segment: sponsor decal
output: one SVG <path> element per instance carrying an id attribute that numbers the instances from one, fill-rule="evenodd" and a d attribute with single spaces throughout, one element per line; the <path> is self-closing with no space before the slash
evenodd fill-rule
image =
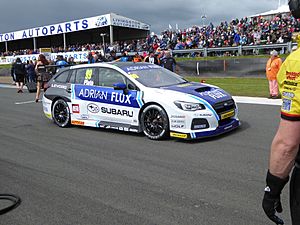
<path id="1" fill-rule="evenodd" d="M 90 80 L 84 80 L 84 85 L 86 85 L 93 86 L 94 85 L 94 81 Z"/>
<path id="2" fill-rule="evenodd" d="M 119 16 L 117 17 L 113 17 L 112 20 L 112 25 L 116 26 L 127 27 L 139 29 L 144 29 L 148 30 L 149 28 L 149 26 L 138 21 L 133 20 L 125 17 L 121 17 Z"/>
<path id="3" fill-rule="evenodd" d="M 295 94 L 291 92 L 285 92 L 285 90 L 282 94 L 282 96 L 289 98 L 294 98 L 295 96 Z"/>
<path id="4" fill-rule="evenodd" d="M 171 123 L 185 123 L 185 120 L 171 120 Z"/>
<path id="5" fill-rule="evenodd" d="M 107 16 L 102 16 L 98 18 L 95 24 L 95 26 L 100 27 L 107 26 L 108 25 L 108 21 L 106 17 Z"/>
<path id="6" fill-rule="evenodd" d="M 284 84 L 287 85 L 293 86 L 297 87 L 298 85 L 298 83 L 290 81 L 284 81 Z"/>
<path id="7" fill-rule="evenodd" d="M 181 128 L 185 128 L 185 125 L 183 124 L 173 124 L 172 123 L 171 128 L 177 128 L 175 129 Z"/>
<path id="8" fill-rule="evenodd" d="M 89 112 L 94 113 L 98 113 L 100 111 L 99 107 L 95 104 L 93 103 L 91 103 L 87 105 L 87 108 Z"/>
<path id="9" fill-rule="evenodd" d="M 292 88 L 290 87 L 284 86 L 284 89 L 291 91 L 296 91 L 298 89 L 296 87 Z"/>
<path id="10" fill-rule="evenodd" d="M 117 102 L 127 104 L 125 103 L 130 104 L 131 104 L 130 97 L 131 97 L 130 93 L 129 95 L 124 95 L 123 93 L 119 93 L 113 92 L 111 94 L 111 101 L 113 102 Z"/>
<path id="11" fill-rule="evenodd" d="M 79 92 L 78 97 L 82 97 L 92 99 L 109 100 L 112 102 L 118 103 L 131 104 L 131 99 L 130 101 L 131 94 L 126 95 L 122 93 L 114 92 L 111 93 L 110 98 L 111 99 L 108 99 L 108 92 L 106 91 L 102 91 L 94 89 L 82 88 Z"/>
<path id="12" fill-rule="evenodd" d="M 78 96 L 79 97 L 81 97 L 93 99 L 102 99 L 100 100 L 104 99 L 107 100 L 108 96 L 108 92 L 98 90 L 94 89 L 88 89 L 82 88 L 84 89 L 80 89 Z"/>
<path id="13" fill-rule="evenodd" d="M 125 110 L 116 109 L 112 108 L 101 107 L 101 112 L 105 114 L 119 115 L 122 116 L 133 117 L 133 111 Z"/>
<path id="14" fill-rule="evenodd" d="M 73 120 L 71 122 L 72 125 L 77 125 L 84 126 L 85 123 L 83 121 Z"/>
<path id="15" fill-rule="evenodd" d="M 80 111 L 79 104 L 72 104 L 72 112 L 76 114 L 80 113 Z"/>
<path id="16" fill-rule="evenodd" d="M 208 96 L 213 99 L 215 100 L 218 99 L 222 98 L 227 96 L 227 95 L 223 93 L 219 90 L 214 90 L 212 91 L 208 91 L 199 93 L 199 95 L 204 96 Z"/>
<path id="17" fill-rule="evenodd" d="M 178 85 L 178 87 L 187 87 L 193 85 L 191 83 L 188 83 L 184 84 Z"/>
<path id="18" fill-rule="evenodd" d="M 126 71 L 128 73 L 133 71 L 142 70 L 157 69 L 161 68 L 160 66 L 156 65 L 152 64 L 154 65 L 145 65 L 135 66 L 131 66 L 123 68 L 122 69 Z"/>
<path id="19" fill-rule="evenodd" d="M 283 99 L 282 108 L 284 111 L 290 112 L 291 110 L 292 101 L 288 99 Z"/>
<path id="20" fill-rule="evenodd" d="M 178 133 L 174 132 L 170 132 L 170 136 L 172 137 L 185 139 L 189 136 L 186 134 Z"/>
<path id="21" fill-rule="evenodd" d="M 89 22 L 86 18 L 81 20 L 77 20 L 69 22 L 51 25 L 40 27 L 23 30 L 9 33 L 1 34 L 0 35 L 0 42 L 16 40 L 29 38 L 40 37 L 44 36 L 53 35 L 71 32 L 84 30 L 89 29 Z"/>
<path id="22" fill-rule="evenodd" d="M 138 79 L 139 77 L 139 75 L 135 74 L 130 74 L 130 78 L 131 77 L 134 79 Z"/>
<path id="23" fill-rule="evenodd" d="M 67 86 L 66 85 L 56 84 L 52 84 L 51 87 L 63 89 L 67 89 Z"/>
<path id="24" fill-rule="evenodd" d="M 221 114 L 221 120 L 232 117 L 236 114 L 235 113 L 233 109 L 232 111 L 231 111 Z"/>
<path id="25" fill-rule="evenodd" d="M 171 118 L 176 118 L 180 119 L 181 118 L 185 118 L 185 115 L 171 115 Z"/>
<path id="26" fill-rule="evenodd" d="M 83 114 L 80 116 L 82 120 L 88 120 L 89 119 L 89 115 L 85 114 Z"/>
<path id="27" fill-rule="evenodd" d="M 300 74 L 300 72 L 292 72 L 286 71 L 286 78 L 289 80 L 295 80 L 299 78 Z"/>
<path id="28" fill-rule="evenodd" d="M 206 113 L 200 114 L 202 113 L 198 114 L 200 113 L 196 113 L 195 115 L 194 113 L 194 117 L 211 117 L 212 115 L 213 114 Z"/>

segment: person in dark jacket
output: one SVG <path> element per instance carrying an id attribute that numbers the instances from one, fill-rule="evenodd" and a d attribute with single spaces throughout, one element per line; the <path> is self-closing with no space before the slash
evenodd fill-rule
<path id="1" fill-rule="evenodd" d="M 161 60 L 161 66 L 173 72 L 175 72 L 176 68 L 176 60 L 171 56 L 170 52 L 166 52 L 165 58 L 164 56 Z"/>
<path id="2" fill-rule="evenodd" d="M 26 73 L 26 71 L 25 64 L 23 64 L 20 58 L 17 58 L 15 63 L 12 65 L 11 72 L 12 76 L 15 75 L 15 79 L 17 88 L 19 90 L 16 92 L 20 93 L 23 93 L 23 89 L 24 81 Z"/>
<path id="3" fill-rule="evenodd" d="M 28 78 L 28 82 L 36 82 L 36 79 L 35 66 L 32 60 L 31 59 L 27 65 L 26 69 Z"/>

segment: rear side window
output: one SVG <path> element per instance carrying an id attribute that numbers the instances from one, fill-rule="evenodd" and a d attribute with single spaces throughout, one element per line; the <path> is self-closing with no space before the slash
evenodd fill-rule
<path id="1" fill-rule="evenodd" d="M 60 74 L 55 78 L 55 82 L 63 83 L 67 83 L 67 80 L 69 75 L 69 71 L 65 71 Z"/>
<path id="2" fill-rule="evenodd" d="M 71 71 L 70 80 L 69 78 L 69 83 L 76 84 L 92 85 L 96 85 L 97 79 L 97 75 L 96 77 L 97 72 L 97 68 L 82 68 L 78 69 L 75 69 Z"/>

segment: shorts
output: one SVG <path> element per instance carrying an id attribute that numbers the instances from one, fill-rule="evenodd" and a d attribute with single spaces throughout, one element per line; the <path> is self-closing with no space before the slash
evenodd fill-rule
<path id="1" fill-rule="evenodd" d="M 15 80 L 17 82 L 24 82 L 25 76 L 24 74 L 16 74 L 15 77 L 16 75 Z"/>

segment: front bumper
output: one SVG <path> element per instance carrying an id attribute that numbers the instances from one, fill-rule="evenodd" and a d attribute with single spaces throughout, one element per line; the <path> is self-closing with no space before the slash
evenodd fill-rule
<path id="1" fill-rule="evenodd" d="M 239 127 L 240 125 L 240 121 L 237 119 L 233 118 L 229 120 L 229 122 L 223 125 L 219 125 L 216 129 L 207 131 L 193 132 L 187 133 L 175 132 L 171 131 L 170 133 L 170 137 L 175 138 L 185 139 L 187 140 L 203 138 L 211 137 L 220 135 L 231 131 Z"/>

